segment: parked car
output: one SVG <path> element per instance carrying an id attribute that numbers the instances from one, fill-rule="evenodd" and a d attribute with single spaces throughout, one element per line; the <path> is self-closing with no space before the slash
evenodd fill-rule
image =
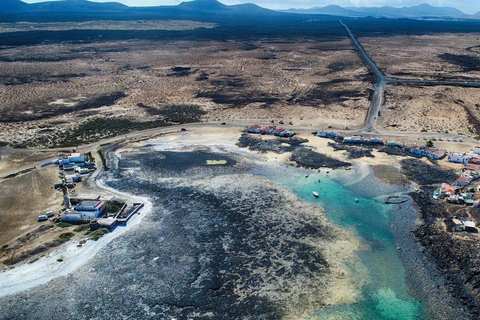
<path id="1" fill-rule="evenodd" d="M 222 122 L 221 125 L 226 125 L 226 122 Z"/>
<path id="2" fill-rule="evenodd" d="M 181 128 L 181 131 L 186 131 L 186 128 Z"/>
<path id="3" fill-rule="evenodd" d="M 284 124 L 284 122 L 285 121 L 281 120 L 280 119 L 279 124 Z"/>
<path id="4" fill-rule="evenodd" d="M 289 125 L 293 125 L 293 122 L 291 121 L 289 121 Z"/>
<path id="5" fill-rule="evenodd" d="M 38 215 L 37 221 L 40 222 L 48 220 L 48 217 L 45 215 L 40 215 L 39 217 Z"/>
<path id="6" fill-rule="evenodd" d="M 44 215 L 48 217 L 54 217 L 54 212 L 52 211 L 46 211 Z"/>

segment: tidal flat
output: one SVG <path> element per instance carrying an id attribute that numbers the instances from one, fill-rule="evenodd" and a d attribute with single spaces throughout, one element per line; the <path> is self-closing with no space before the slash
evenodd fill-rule
<path id="1" fill-rule="evenodd" d="M 0 318 L 19 319 L 27 318 L 38 319 L 53 318 L 74 319 L 133 318 L 138 319 L 157 318 L 236 319 L 240 318 L 293 319 L 313 316 L 313 312 L 326 306 L 341 303 L 352 303 L 360 297 L 360 289 L 365 279 L 346 266 L 346 262 L 354 263 L 359 244 L 352 234 L 330 224 L 319 206 L 302 201 L 289 190 L 274 184 L 265 177 L 251 173 L 269 163 L 219 147 L 191 146 L 162 148 L 156 144 L 119 150 L 110 154 L 110 170 L 105 178 L 109 187 L 150 198 L 156 209 L 134 228 L 115 239 L 84 266 L 74 273 L 28 291 L 0 299 Z"/>

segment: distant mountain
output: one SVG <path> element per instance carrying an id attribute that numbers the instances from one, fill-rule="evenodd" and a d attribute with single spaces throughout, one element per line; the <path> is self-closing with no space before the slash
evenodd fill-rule
<path id="1" fill-rule="evenodd" d="M 228 6 L 223 4 L 216 0 L 195 0 L 197 1 L 192 1 L 184 2 L 180 3 L 177 7 L 179 9 L 187 10 L 204 11 L 212 11 L 227 10 Z"/>
<path id="2" fill-rule="evenodd" d="M 29 4 L 23 2 L 19 0 L 0 0 L 0 12 L 112 12 L 125 11 L 129 8 L 122 4 L 114 2 L 104 3 L 98 3 L 85 0 L 73 0 L 51 1 Z"/>
<path id="3" fill-rule="evenodd" d="M 290 9 L 284 12 L 311 14 L 323 14 L 343 16 L 358 17 L 374 16 L 375 17 L 392 17 L 399 18 L 404 17 L 409 18 L 432 17 L 458 17 L 467 16 L 463 12 L 455 8 L 449 7 L 436 7 L 426 4 L 421 4 L 416 6 L 397 8 L 388 6 L 380 7 L 347 7 L 345 8 L 335 5 L 323 7 L 314 7 L 307 9 Z"/>
<path id="4" fill-rule="evenodd" d="M 4 13 L 22 11 L 26 10 L 28 6 L 29 5 L 19 0 L 1 0 L 0 5 L 0 13 Z"/>
<path id="5" fill-rule="evenodd" d="M 228 6 L 216 0 L 198 0 L 183 2 L 176 6 L 137 7 L 131 7 L 115 2 L 99 3 L 86 0 L 74 0 L 50 1 L 31 4 L 27 4 L 19 0 L 0 0 L 0 14 L 11 12 L 26 13 L 53 14 L 67 12 L 78 14 L 99 13 L 158 13 L 164 15 L 177 15 L 192 14 L 199 15 L 203 14 L 240 15 L 279 15 L 279 12 L 263 8 L 254 4 L 248 3 Z"/>
<path id="6" fill-rule="evenodd" d="M 426 4 L 422 4 L 415 6 L 398 8 L 386 6 L 382 7 L 359 7 L 353 8 L 351 7 L 346 9 L 352 10 L 370 15 L 382 16 L 403 17 L 424 17 L 428 16 L 443 17 L 451 17 L 462 16 L 466 14 L 461 11 L 452 7 L 436 7 Z"/>
<path id="7" fill-rule="evenodd" d="M 327 15 L 346 16 L 363 16 L 363 14 L 355 11 L 343 8 L 337 5 L 328 5 L 330 6 L 322 7 L 318 7 L 318 6 L 307 9 L 292 9 L 294 8 L 284 11 L 287 12 L 291 13 L 314 14 L 323 14 Z"/>
<path id="8" fill-rule="evenodd" d="M 249 3 L 234 5 L 226 5 L 216 0 L 193 0 L 195 1 L 182 2 L 178 6 L 174 7 L 179 10 L 185 10 L 199 12 L 212 13 L 235 14 L 279 14 L 275 11 L 263 8 L 255 4 Z M 161 9 L 163 7 L 156 7 Z"/>

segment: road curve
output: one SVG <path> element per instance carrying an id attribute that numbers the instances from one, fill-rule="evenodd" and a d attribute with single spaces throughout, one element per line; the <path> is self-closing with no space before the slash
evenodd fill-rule
<path id="1" fill-rule="evenodd" d="M 370 70 L 374 73 L 377 80 L 374 88 L 375 90 L 363 127 L 354 131 L 356 134 L 371 133 L 381 134 L 381 132 L 376 129 L 376 120 L 381 107 L 383 104 L 384 84 L 402 84 L 435 86 L 439 86 L 443 85 L 448 86 L 471 87 L 480 88 L 480 82 L 470 81 L 444 81 L 415 79 L 405 79 L 391 78 L 384 76 L 372 59 L 369 56 L 350 30 L 349 27 L 340 20 L 338 21 L 345 27 L 354 46 L 357 47 L 360 58 L 364 61 Z"/>

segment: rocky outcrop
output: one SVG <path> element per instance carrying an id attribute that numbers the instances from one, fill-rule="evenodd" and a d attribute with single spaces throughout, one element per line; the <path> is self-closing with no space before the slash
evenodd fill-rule
<path id="1" fill-rule="evenodd" d="M 474 319 L 480 317 L 480 247 L 478 236 L 464 233 L 455 233 L 445 230 L 445 222 L 451 218 L 449 211 L 450 207 L 442 202 L 434 201 L 427 193 L 412 193 L 411 196 L 415 201 L 419 211 L 423 220 L 423 224 L 416 229 L 415 234 L 421 244 L 425 249 L 424 253 L 442 272 L 446 281 L 443 285 L 448 287 L 450 294 L 458 303 L 457 308 L 462 311 L 467 311 L 465 316 L 459 316 L 458 319 Z"/>

